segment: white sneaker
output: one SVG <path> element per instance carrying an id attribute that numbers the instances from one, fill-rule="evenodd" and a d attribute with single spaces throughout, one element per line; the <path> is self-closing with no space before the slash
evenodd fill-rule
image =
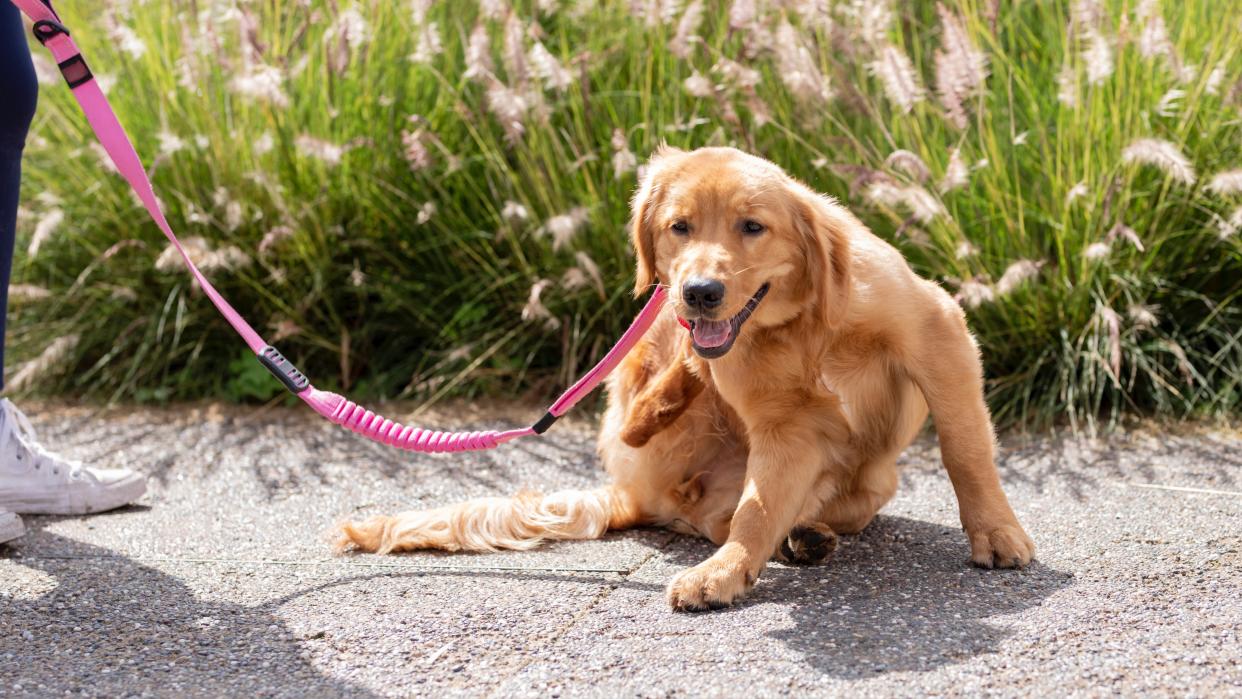
<path id="1" fill-rule="evenodd" d="M 21 519 L 17 514 L 8 511 L 0 510 L 0 544 L 7 542 L 20 537 L 25 534 L 25 529 Z"/>
<path id="2" fill-rule="evenodd" d="M 25 514 L 83 514 L 100 512 L 123 506 L 136 500 L 146 492 L 146 478 L 128 469 L 101 469 L 89 468 L 54 454 L 39 444 L 29 421 L 23 413 L 7 399 L 0 399 L 0 509 Z"/>

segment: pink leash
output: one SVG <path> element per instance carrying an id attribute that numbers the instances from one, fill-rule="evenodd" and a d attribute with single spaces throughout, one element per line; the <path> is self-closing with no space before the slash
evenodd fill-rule
<path id="1" fill-rule="evenodd" d="M 261 363 L 284 385 L 325 418 L 352 431 L 387 445 L 418 452 L 441 453 L 489 449 L 516 438 L 542 433 L 598 385 L 615 368 L 655 321 L 666 297 L 665 289 L 658 286 L 635 320 L 605 357 L 561 396 L 538 422 L 525 428 L 502 431 L 491 430 L 466 433 L 435 431 L 404 425 L 366 409 L 340 395 L 314 388 L 306 377 L 274 347 L 266 343 L 209 282 L 183 248 L 160 209 L 145 170 L 129 138 L 64 25 L 47 0 L 12 0 L 33 22 L 34 37 L 51 52 L 95 134 L 117 168 L 131 186 L 154 221 L 182 257 L 189 270 L 214 305 L 255 354 Z"/>

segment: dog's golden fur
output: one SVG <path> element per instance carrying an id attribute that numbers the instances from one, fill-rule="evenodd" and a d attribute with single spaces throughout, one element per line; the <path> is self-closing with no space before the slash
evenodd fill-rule
<path id="1" fill-rule="evenodd" d="M 728 605 L 747 592 L 773 554 L 799 555 L 790 531 L 815 531 L 821 538 L 861 531 L 897 490 L 896 460 L 931 412 L 975 564 L 1017 567 L 1030 561 L 1035 549 L 1004 496 L 993 460 L 993 430 L 984 400 L 980 360 L 960 307 L 940 287 L 915 275 L 897 250 L 873 235 L 850 212 L 791 178 L 770 162 L 724 147 L 687 152 L 663 147 L 653 158 L 634 201 L 632 230 L 637 258 L 637 293 L 659 282 L 669 287 L 671 301 L 646 338 L 609 379 L 608 406 L 599 435 L 599 451 L 611 483 L 597 490 L 479 499 L 434 510 L 379 517 L 341 526 L 339 547 L 382 552 L 426 548 L 453 550 L 522 549 L 546 540 L 592 538 L 612 529 L 654 524 L 705 537 L 721 547 L 706 561 L 675 576 L 668 588 L 669 603 L 680 610 Z M 676 318 L 700 317 L 679 291 L 689 278 L 717 279 L 726 285 L 720 318 L 733 318 L 765 283 L 770 288 L 723 357 L 704 359 Z"/>

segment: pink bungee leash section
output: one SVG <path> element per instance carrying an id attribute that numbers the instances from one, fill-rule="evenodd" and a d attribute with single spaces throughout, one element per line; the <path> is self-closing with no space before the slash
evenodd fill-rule
<path id="1" fill-rule="evenodd" d="M 654 322 L 666 298 L 666 291 L 658 286 L 623 336 L 601 361 L 574 384 L 549 408 L 542 418 L 529 427 L 500 431 L 451 432 L 430 430 L 401 424 L 370 411 L 338 394 L 313 388 L 308 378 L 273 346 L 269 345 L 215 289 L 186 253 L 162 212 L 144 168 L 132 144 L 66 28 L 48 0 L 10 0 L 33 21 L 33 35 L 52 54 L 101 145 L 142 202 L 154 222 L 180 254 L 190 272 L 210 300 L 257 357 L 282 384 L 322 416 L 349 430 L 386 445 L 417 452 L 444 453 L 490 449 L 517 438 L 543 433 L 601 382 L 637 343 Z"/>

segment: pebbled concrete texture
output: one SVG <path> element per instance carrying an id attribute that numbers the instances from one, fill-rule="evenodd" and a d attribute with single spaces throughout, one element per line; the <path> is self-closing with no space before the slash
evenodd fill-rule
<path id="1" fill-rule="evenodd" d="M 672 614 L 662 589 L 673 573 L 710 555 L 711 544 L 659 530 L 612 533 L 601 541 L 560 543 L 521 553 L 331 557 L 324 534 L 340 517 L 443 504 L 470 496 L 596 485 L 600 480 L 589 417 L 564 421 L 543 437 L 488 452 L 447 456 L 410 455 L 365 442 L 293 408 L 252 409 L 211 406 L 94 409 L 52 404 L 27 405 L 45 444 L 100 465 L 127 465 L 150 475 L 150 492 L 138 505 L 87 518 L 26 517 L 28 536 L 0 549 L 0 696 L 708 696 L 1141 695 L 1242 696 L 1242 433 L 1228 428 L 1139 426 L 1102 439 L 1006 436 L 999 462 L 1012 504 L 1039 546 L 1038 562 L 1021 571 L 974 570 L 933 435 L 922 438 L 906 452 L 900 493 L 873 525 L 815 568 L 770 565 L 752 595 L 739 607 L 705 614 Z M 453 428 L 512 425 L 539 413 L 538 406 L 508 405 L 477 409 L 462 405 L 422 416 L 417 421 Z"/>

